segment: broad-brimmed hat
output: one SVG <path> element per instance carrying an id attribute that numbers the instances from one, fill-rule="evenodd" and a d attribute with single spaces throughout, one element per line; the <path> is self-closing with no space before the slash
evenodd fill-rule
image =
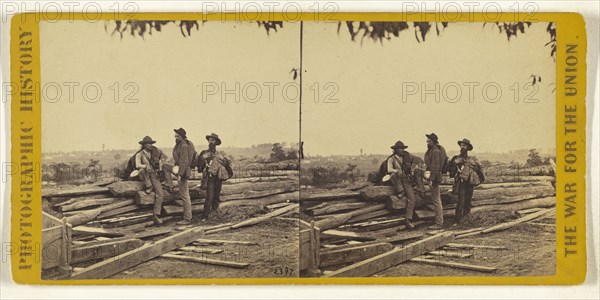
<path id="1" fill-rule="evenodd" d="M 469 140 L 465 138 L 462 140 L 458 141 L 458 145 L 460 146 L 460 145 L 465 144 L 469 147 L 466 148 L 470 151 L 473 150 L 473 146 L 470 141 L 471 140 Z"/>
<path id="2" fill-rule="evenodd" d="M 206 135 L 206 140 L 209 140 L 209 138 L 214 138 L 216 141 L 216 145 L 220 145 L 221 144 L 221 140 L 217 134 L 213 133 L 209 134 L 211 135 Z"/>
<path id="3" fill-rule="evenodd" d="M 180 129 L 174 129 L 174 132 L 181 136 L 182 138 L 187 139 L 187 135 L 185 130 L 182 128 L 178 128 Z"/>
<path id="4" fill-rule="evenodd" d="M 140 141 L 139 140 L 139 144 L 143 145 L 146 144 L 154 144 L 157 142 L 155 141 L 151 138 L 152 137 L 146 136 Z"/>
<path id="5" fill-rule="evenodd" d="M 432 134 L 426 134 L 426 137 L 435 142 L 436 143 L 438 143 L 438 136 L 434 133 L 430 133 Z"/>
<path id="6" fill-rule="evenodd" d="M 397 141 L 394 145 L 389 148 L 396 150 L 394 149 L 405 149 L 409 147 L 407 146 L 401 141 Z"/>

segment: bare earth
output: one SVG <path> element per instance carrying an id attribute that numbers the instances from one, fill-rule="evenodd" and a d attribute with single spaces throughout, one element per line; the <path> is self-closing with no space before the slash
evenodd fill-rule
<path id="1" fill-rule="evenodd" d="M 481 266 L 496 267 L 496 272 L 487 273 L 442 266 L 438 266 L 415 262 L 405 262 L 376 274 L 372 277 L 447 276 L 550 276 L 555 274 L 556 266 L 556 258 L 555 217 L 536 220 L 535 223 L 549 224 L 549 226 L 524 223 L 503 231 L 463 238 L 453 241 L 456 243 L 473 245 L 500 246 L 508 248 L 508 250 L 474 249 L 470 250 L 448 250 L 448 251 L 472 254 L 469 258 L 457 258 L 438 256 L 434 256 L 433 259 Z M 451 228 L 454 232 L 477 227 L 470 224 Z M 416 231 L 427 232 L 427 226 L 423 225 L 416 228 Z M 343 266 L 335 266 L 332 270 L 338 269 Z M 403 246 L 399 243 L 398 247 Z"/>
<path id="2" fill-rule="evenodd" d="M 255 242 L 259 245 L 238 245 L 230 244 L 203 246 L 204 248 L 221 249 L 223 253 L 213 254 L 185 253 L 186 256 L 193 256 L 218 260 L 249 263 L 249 267 L 242 269 L 198 263 L 180 261 L 164 258 L 156 258 L 114 275 L 110 279 L 173 278 L 234 278 L 297 277 L 298 271 L 298 223 L 290 220 L 275 218 L 250 227 L 209 235 L 205 239 L 229 240 Z M 219 222 L 208 222 L 207 225 L 215 225 Z M 170 222 L 169 226 L 177 227 Z"/>

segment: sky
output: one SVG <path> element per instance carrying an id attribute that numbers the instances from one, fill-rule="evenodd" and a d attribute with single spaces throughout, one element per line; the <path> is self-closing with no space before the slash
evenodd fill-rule
<path id="1" fill-rule="evenodd" d="M 307 93 L 307 98 L 303 99 L 302 134 L 305 155 L 358 155 L 362 147 L 364 153 L 390 153 L 390 146 L 400 139 L 409 146 L 408 151 L 426 152 L 426 134 L 434 132 L 439 136 L 440 143 L 450 150 L 458 150 L 457 140 L 471 139 L 475 151 L 500 153 L 522 149 L 555 149 L 555 63 L 546 44 L 550 39 L 546 29 L 547 23 L 534 24 L 523 34 L 508 41 L 505 34 L 499 34 L 497 28 L 479 23 L 452 23 L 437 36 L 433 28 L 424 42 L 417 42 L 412 28 L 400 33 L 399 37 L 381 43 L 366 39 L 361 44 L 360 37 L 354 43 L 344 25 L 338 35 L 336 24 L 305 24 L 304 63 L 306 85 L 330 82 L 337 86 L 326 91 L 335 94 L 336 103 L 324 103 L 325 90 L 321 88 L 320 101 L 315 101 L 314 93 Z M 524 89 L 532 73 L 543 78 L 535 94 L 536 103 L 523 103 L 526 96 L 533 92 L 533 88 Z M 515 82 L 520 85 L 519 102 L 515 103 Z M 436 81 L 441 87 L 431 95 L 426 95 L 423 90 L 435 91 Z M 501 97 L 492 104 L 497 94 L 494 86 L 500 87 Z M 488 84 L 488 98 L 483 98 L 483 87 Z M 413 96 L 408 92 L 416 85 L 418 89 Z M 457 90 L 461 90 L 461 97 L 454 100 Z M 473 86 L 472 104 L 469 97 Z M 420 102 L 424 94 L 426 102 Z"/>
<path id="2" fill-rule="evenodd" d="M 268 34 L 255 23 L 208 22 L 193 30 L 190 37 L 184 38 L 176 24 L 165 25 L 161 33 L 139 37 L 110 35 L 115 23 L 109 23 L 107 33 L 104 22 L 63 21 L 59 22 L 42 22 L 41 27 L 41 70 L 42 84 L 46 90 L 42 107 L 42 139 L 43 152 L 84 150 L 101 150 L 104 143 L 106 149 L 132 149 L 140 146 L 136 143 L 147 135 L 155 139 L 160 147 L 169 147 L 174 144 L 173 129 L 183 127 L 194 144 L 206 144 L 204 136 L 213 132 L 220 136 L 224 146 L 245 147 L 263 143 L 284 142 L 297 142 L 299 133 L 297 87 L 290 71 L 299 67 L 299 25 L 288 23 L 277 33 Z M 95 103 L 96 87 L 100 87 L 102 95 Z M 61 98 L 57 97 L 55 85 L 61 86 Z M 74 95 L 70 101 L 69 86 L 73 86 Z M 138 103 L 123 103 L 132 92 L 128 102 L 137 99 Z M 282 96 L 285 84 L 288 97 Z M 83 96 L 85 84 L 88 97 Z M 228 96 L 223 90 L 232 90 Z M 225 104 L 221 100 L 221 96 L 225 96 Z"/>
<path id="3" fill-rule="evenodd" d="M 109 23 L 107 33 L 104 22 L 63 21 L 41 23 L 41 49 L 43 96 L 43 152 L 88 150 L 135 148 L 144 135 L 151 135 L 162 148 L 173 145 L 173 128 L 184 127 L 193 142 L 204 143 L 204 135 L 216 132 L 227 146 L 244 147 L 262 143 L 298 141 L 300 128 L 296 84 L 292 70 L 299 67 L 299 23 L 285 23 L 283 28 L 269 34 L 254 23 L 206 22 L 184 39 L 176 25 L 170 24 L 159 33 L 139 37 L 110 35 L 114 23 Z M 363 153 L 387 153 L 395 140 L 401 140 L 414 152 L 425 151 L 425 134 L 435 132 L 446 147 L 452 149 L 461 138 L 469 138 L 477 151 L 498 153 L 530 148 L 555 149 L 555 64 L 550 55 L 545 23 L 533 24 L 526 33 L 508 41 L 496 28 L 480 23 L 451 23 L 438 37 L 432 29 L 425 42 L 417 42 L 412 27 L 397 38 L 375 43 L 369 39 L 352 41 L 345 27 L 338 33 L 337 24 L 305 22 L 303 37 L 303 96 L 301 129 L 305 155 L 350 155 Z M 94 98 L 97 86 L 102 92 L 101 98 L 91 104 L 82 95 L 86 83 L 88 99 Z M 535 88 L 525 86 L 533 73 L 543 79 Z M 537 103 L 523 103 L 531 92 Z M 123 103 L 127 97 L 137 99 L 137 103 Z M 74 95 L 70 101 L 69 86 L 74 84 Z M 483 87 L 487 85 L 488 102 L 483 96 Z M 60 86 L 61 96 L 57 98 L 56 86 Z M 502 93 L 495 101 L 497 86 Z M 425 96 L 423 90 L 434 90 Z"/>

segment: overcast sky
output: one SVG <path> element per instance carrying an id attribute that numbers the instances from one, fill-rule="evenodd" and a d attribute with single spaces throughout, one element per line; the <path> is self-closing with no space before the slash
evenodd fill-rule
<path id="1" fill-rule="evenodd" d="M 292 68 L 299 68 L 299 23 L 285 23 L 282 29 L 269 35 L 254 23 L 207 22 L 185 39 L 174 24 L 164 27 L 162 32 L 140 37 L 109 35 L 115 23 L 108 23 L 108 34 L 102 22 L 94 23 L 65 21 L 41 24 L 42 83 L 47 87 L 43 107 L 43 151 L 100 150 L 103 144 L 109 149 L 134 148 L 143 136 L 150 135 L 163 147 L 173 145 L 173 128 L 184 127 L 195 143 L 204 143 L 204 135 L 216 131 L 228 146 L 245 146 L 273 142 L 293 142 L 298 140 L 298 113 Z M 533 24 L 526 33 L 508 41 L 497 29 L 477 23 L 452 23 L 437 37 L 433 28 L 425 42 L 417 42 L 412 28 L 381 44 L 368 40 L 352 42 L 344 25 L 338 35 L 337 24 L 312 23 L 304 24 L 304 89 L 302 135 L 306 155 L 358 154 L 361 148 L 367 153 L 388 153 L 390 145 L 401 138 L 414 153 L 425 150 L 425 133 L 436 132 L 448 149 L 454 147 L 457 139 L 470 138 L 477 151 L 503 152 L 528 148 L 555 149 L 555 63 L 549 54 L 547 24 Z M 102 97 L 95 103 L 87 103 L 82 95 L 82 87 L 92 82 L 102 89 Z M 534 96 L 538 103 L 521 103 L 532 90 L 523 89 L 533 73 L 543 78 Z M 494 103 L 488 103 L 482 96 L 482 86 L 491 83 L 500 87 L 503 95 Z M 421 103 L 421 88 L 434 89 L 436 81 L 440 83 L 439 96 L 428 95 L 425 103 Z M 54 96 L 53 81 L 62 86 L 62 97 L 55 103 L 49 102 Z M 446 102 L 442 96 L 455 97 L 457 85 L 461 87 L 461 97 L 457 103 Z M 417 94 L 402 98 L 403 88 L 419 87 Z M 69 82 L 76 82 L 73 104 L 69 102 Z M 124 98 L 136 88 L 134 97 L 139 103 L 123 103 Z M 226 103 L 221 102 L 222 88 L 234 90 L 226 99 Z M 256 103 L 247 102 L 244 97 L 255 98 L 258 85 L 261 94 Z M 521 90 L 518 103 L 514 102 L 516 82 Z M 115 82 L 119 88 L 119 102 L 115 103 Z M 338 103 L 323 103 L 327 95 Z M 208 94 L 209 88 L 217 87 L 216 95 Z M 495 98 L 495 88 L 489 88 L 489 96 Z M 95 97 L 95 88 L 89 88 L 90 98 Z M 468 94 L 472 91 L 474 95 L 470 104 Z M 287 85 L 287 98 L 282 95 Z M 241 85 L 235 92 L 236 81 Z"/>
<path id="2" fill-rule="evenodd" d="M 179 27 L 173 24 L 163 27 L 162 32 L 140 37 L 109 35 L 115 23 L 108 23 L 108 34 L 104 28 L 104 22 L 41 22 L 41 55 L 42 81 L 44 85 L 55 81 L 64 86 L 62 98 L 55 103 L 43 101 L 43 151 L 101 150 L 104 143 L 107 149 L 130 149 L 140 146 L 136 143 L 148 134 L 163 148 L 174 144 L 173 129 L 181 127 L 187 130 L 189 138 L 197 144 L 205 144 L 204 136 L 213 132 L 219 134 L 223 141 L 223 145 L 244 147 L 262 143 L 298 142 L 298 105 L 291 70 L 299 67 L 299 24 L 285 24 L 284 30 L 269 35 L 255 23 L 235 23 L 207 22 L 185 39 L 181 34 Z M 94 81 L 103 89 L 102 97 L 97 103 L 89 103 L 82 96 L 83 85 Z M 134 86 L 124 87 L 127 82 L 133 82 L 139 87 L 135 96 L 139 103 L 123 103 L 124 98 L 134 91 Z M 73 104 L 69 102 L 67 82 L 77 82 Z M 233 94 L 227 95 L 225 104 L 221 102 L 221 88 L 232 90 Z M 119 103 L 115 103 L 114 82 L 120 85 Z M 282 96 L 283 86 L 290 83 L 288 98 Z M 95 97 L 95 88 L 87 88 L 91 98 Z M 253 100 L 257 94 L 257 85 L 261 87 L 261 97 Z M 48 88 L 47 98 L 53 99 L 52 88 Z M 213 96 L 207 91 L 215 87 L 219 88 Z M 276 95 L 271 98 L 269 85 Z M 238 92 L 234 91 L 236 83 L 240 84 Z"/>
<path id="3" fill-rule="evenodd" d="M 305 26 L 304 58 L 307 84 L 334 82 L 337 86 L 335 97 L 339 103 L 331 104 L 323 103 L 325 91 L 321 91 L 320 101 L 316 104 L 310 91 L 303 102 L 302 138 L 305 142 L 305 155 L 358 154 L 361 148 L 367 153 L 387 153 L 397 139 L 409 145 L 408 151 L 422 152 L 426 150 L 426 133 L 435 132 L 447 149 L 457 150 L 457 139 L 469 138 L 475 147 L 475 151 L 506 152 L 519 149 L 555 149 L 555 64 L 550 55 L 550 48 L 544 45 L 551 39 L 546 31 L 547 23 L 534 24 L 523 34 L 508 41 L 505 34 L 499 34 L 498 29 L 487 24 L 485 28 L 479 23 L 452 23 L 437 37 L 433 28 L 424 42 L 418 43 L 412 28 L 400 33 L 400 37 L 375 43 L 370 40 L 352 42 L 344 25 L 338 36 L 336 24 L 309 24 Z M 428 95 L 425 103 L 421 103 L 421 93 L 406 97 L 406 103 L 402 102 L 403 82 L 406 87 L 416 84 L 422 92 L 423 83 L 426 89 L 435 90 L 435 82 L 440 82 L 440 93 L 443 93 L 443 86 L 449 84 L 446 93 L 449 99 L 456 97 L 453 81 L 461 86 L 462 98 L 456 103 L 448 103 L 439 96 L 440 104 L 434 101 L 435 95 Z M 543 78 L 534 97 L 539 103 L 523 103 L 524 97 L 534 90 L 522 90 L 532 73 Z M 502 89 L 501 99 L 494 103 L 486 102 L 482 96 L 482 87 L 488 83 L 497 83 Z M 516 82 L 521 86 L 520 101 L 515 103 L 514 91 L 510 89 Z M 475 82 L 473 102 L 469 102 L 469 86 Z M 489 88 L 490 99 L 495 98 L 495 89 Z"/>

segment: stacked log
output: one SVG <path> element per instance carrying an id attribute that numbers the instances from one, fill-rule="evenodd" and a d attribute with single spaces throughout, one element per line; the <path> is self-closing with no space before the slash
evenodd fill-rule
<path id="1" fill-rule="evenodd" d="M 309 191 L 301 193 L 301 218 L 308 222 L 312 222 L 320 233 L 319 244 L 319 267 L 324 270 L 326 277 L 363 275 L 374 271 L 363 265 L 379 266 L 382 262 L 390 263 L 387 257 L 395 257 L 396 246 L 407 247 L 408 243 L 417 243 L 427 237 L 424 232 L 415 230 L 407 231 L 404 225 L 404 212 L 406 208 L 406 197 L 398 197 L 391 186 L 378 186 L 366 185 L 359 190 L 343 189 L 324 190 L 316 192 Z M 556 203 L 555 190 L 550 179 L 546 177 L 536 177 L 517 182 L 497 182 L 481 184 L 474 189 L 471 212 L 504 210 L 523 213 L 543 214 L 542 210 L 554 207 Z M 430 189 L 426 188 L 425 193 L 416 193 L 415 211 L 420 221 L 413 221 L 414 225 L 419 226 L 434 218 Z M 453 217 L 458 197 L 452 191 L 452 185 L 441 185 L 441 194 L 445 217 Z M 449 263 L 442 266 L 460 268 L 484 272 L 495 271 L 494 267 L 476 266 L 459 263 Z M 494 231 L 496 229 L 477 228 L 469 232 L 457 234 L 456 239 Z M 414 258 L 410 262 L 429 263 L 433 260 L 426 257 Z M 445 251 L 435 251 L 426 254 L 437 255 L 441 253 L 448 257 L 461 258 Z M 500 229 L 513 227 L 513 223 L 499 226 Z M 447 242 L 453 239 L 440 238 Z M 310 275 L 315 276 L 314 269 Z"/>
<path id="2" fill-rule="evenodd" d="M 167 223 L 163 226 L 154 226 L 152 219 L 152 213 L 155 197 L 154 192 L 146 193 L 144 183 L 137 181 L 118 181 L 100 185 L 82 186 L 43 191 L 44 210 L 60 219 L 64 218 L 66 222 L 72 226 L 73 264 L 86 263 L 96 260 L 117 256 L 147 245 L 146 240 L 172 234 L 170 227 Z M 292 213 L 298 206 L 288 205 L 299 201 L 298 181 L 286 179 L 290 172 L 286 171 L 282 174 L 276 173 L 277 180 L 248 180 L 237 183 L 228 181 L 222 188 L 220 207 L 249 205 L 265 207 L 269 205 L 278 204 L 269 214 L 237 224 L 225 224 L 216 230 L 229 230 L 253 225 L 280 214 Z M 162 220 L 167 222 L 181 216 L 183 210 L 180 203 L 178 187 L 169 193 L 165 188 Z M 206 193 L 200 186 L 200 181 L 194 181 L 190 187 L 190 195 L 192 199 L 194 212 L 201 212 Z M 193 250 L 183 247 L 182 251 L 188 250 L 198 253 L 198 249 Z M 286 180 L 281 180 L 285 176 Z"/>

